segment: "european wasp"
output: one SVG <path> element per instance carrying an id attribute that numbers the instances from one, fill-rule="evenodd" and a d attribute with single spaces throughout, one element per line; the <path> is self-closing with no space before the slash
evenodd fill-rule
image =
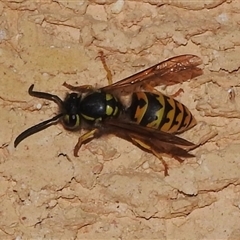
<path id="1" fill-rule="evenodd" d="M 137 145 L 147 151 L 150 151 L 162 161 L 165 167 L 165 175 L 168 175 L 168 166 L 160 155 L 165 154 L 172 156 L 179 161 L 182 161 L 181 157 L 187 158 L 194 156 L 188 151 L 196 145 L 175 135 L 187 130 L 195 125 L 196 121 L 188 108 L 170 96 L 167 96 L 153 88 L 158 85 L 164 85 L 168 86 L 186 81 L 202 74 L 202 70 L 198 67 L 202 62 L 200 58 L 194 55 L 187 54 L 171 58 L 115 83 L 112 83 L 104 87 L 97 89 L 90 85 L 74 86 L 64 83 L 63 85 L 73 92 L 67 94 L 65 99 L 61 100 L 58 96 L 43 92 L 33 91 L 34 85 L 30 86 L 28 93 L 32 96 L 53 101 L 59 106 L 59 114 L 48 120 L 42 122 L 24 131 L 15 139 L 14 144 L 15 147 L 24 139 L 54 124 L 61 122 L 64 128 L 71 131 L 86 129 L 86 133 L 79 137 L 78 141 L 74 149 L 74 156 L 78 156 L 78 151 L 84 143 L 104 134 L 112 133 Z M 101 52 L 101 57 L 104 67 L 107 71 L 109 81 L 111 81 L 111 75 Z"/>

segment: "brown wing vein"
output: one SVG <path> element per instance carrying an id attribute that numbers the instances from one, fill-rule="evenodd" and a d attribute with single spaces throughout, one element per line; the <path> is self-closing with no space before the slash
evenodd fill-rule
<path id="1" fill-rule="evenodd" d="M 122 89 L 126 92 L 130 92 L 137 88 L 142 86 L 145 84 L 150 85 L 154 87 L 158 85 L 171 85 L 183 82 L 202 74 L 202 70 L 198 67 L 202 62 L 200 58 L 194 55 L 186 54 L 188 55 L 182 55 L 178 56 L 168 59 L 149 68 L 144 70 L 124 79 L 110 85 L 102 88 L 103 91 L 107 92 L 109 91 L 114 92 L 114 90 L 118 90 Z"/>

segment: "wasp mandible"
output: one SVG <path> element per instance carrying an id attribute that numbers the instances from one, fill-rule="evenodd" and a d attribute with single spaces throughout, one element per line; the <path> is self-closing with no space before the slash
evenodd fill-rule
<path id="1" fill-rule="evenodd" d="M 34 85 L 30 86 L 28 92 L 31 96 L 46 99 L 55 102 L 59 108 L 59 113 L 51 119 L 42 122 L 24 131 L 15 139 L 14 144 L 15 148 L 23 140 L 31 135 L 60 122 L 65 129 L 72 131 L 87 129 L 86 133 L 80 136 L 74 150 L 74 156 L 78 156 L 78 151 L 84 143 L 104 134 L 112 133 L 135 144 L 147 151 L 151 152 L 163 162 L 165 169 L 165 175 L 168 175 L 168 166 L 160 155 L 165 154 L 172 156 L 179 161 L 182 161 L 181 157 L 187 158 L 194 156 L 187 150 L 194 147 L 194 144 L 186 140 L 175 135 L 189 129 L 195 125 L 196 121 L 188 108 L 170 96 L 166 96 L 153 87 L 160 85 L 164 85 L 168 86 L 186 81 L 202 74 L 202 69 L 198 67 L 202 62 L 200 58 L 194 55 L 186 54 L 168 59 L 122 80 L 97 89 L 90 85 L 74 86 L 64 83 L 63 85 L 73 92 L 67 94 L 65 99 L 61 100 L 58 96 L 43 92 L 33 91 Z M 108 73 L 108 80 L 111 81 L 111 75 L 101 52 L 101 58 L 104 67 Z"/>

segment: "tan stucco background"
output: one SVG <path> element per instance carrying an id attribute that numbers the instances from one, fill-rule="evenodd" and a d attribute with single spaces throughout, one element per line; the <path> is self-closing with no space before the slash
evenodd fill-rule
<path id="1" fill-rule="evenodd" d="M 22 1 L 0 1 L 0 104 L 1 108 L 0 121 L 1 125 L 0 144 L 0 239 L 176 239 L 180 240 L 195 239 L 224 239 L 235 240 L 240 239 L 240 108 L 240 82 L 239 78 L 240 56 L 240 4 L 238 0 L 169 1 L 159 0 L 129 1 L 125 0 L 38 1 Z M 27 94 L 28 87 L 34 83 L 36 90 L 50 92 L 63 98 L 68 90 L 61 85 L 65 81 L 74 85 L 91 84 L 95 86 L 107 85 L 106 74 L 98 57 L 100 49 L 105 53 L 107 63 L 113 74 L 113 80 L 116 81 L 173 56 L 188 53 L 197 55 L 202 58 L 204 72 L 202 76 L 180 85 L 158 89 L 169 95 L 181 88 L 185 90 L 176 99 L 188 106 L 198 121 L 198 125 L 181 136 L 196 143 L 213 136 L 208 142 L 192 152 L 197 156 L 187 160 L 181 164 L 173 159 L 165 158 L 169 166 L 169 177 L 164 177 L 162 163 L 151 154 L 145 152 L 130 143 L 111 135 L 94 140 L 81 149 L 79 158 L 73 157 L 73 149 L 80 133 L 66 132 L 61 125 L 56 125 L 28 138 L 14 150 L 13 142 L 17 135 L 27 128 L 56 114 L 57 108 L 54 103 L 32 97 Z"/>

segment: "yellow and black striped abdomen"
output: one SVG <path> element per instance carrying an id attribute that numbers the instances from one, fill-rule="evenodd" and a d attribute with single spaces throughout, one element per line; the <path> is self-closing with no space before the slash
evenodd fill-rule
<path id="1" fill-rule="evenodd" d="M 131 119 L 132 121 L 136 122 L 140 125 L 160 130 L 165 132 L 172 133 L 179 133 L 184 131 L 192 127 L 196 124 L 196 120 L 186 106 L 185 106 L 173 98 L 160 93 L 158 94 L 150 92 L 135 92 L 132 96 L 132 101 L 131 105 L 128 110 L 130 111 Z"/>

